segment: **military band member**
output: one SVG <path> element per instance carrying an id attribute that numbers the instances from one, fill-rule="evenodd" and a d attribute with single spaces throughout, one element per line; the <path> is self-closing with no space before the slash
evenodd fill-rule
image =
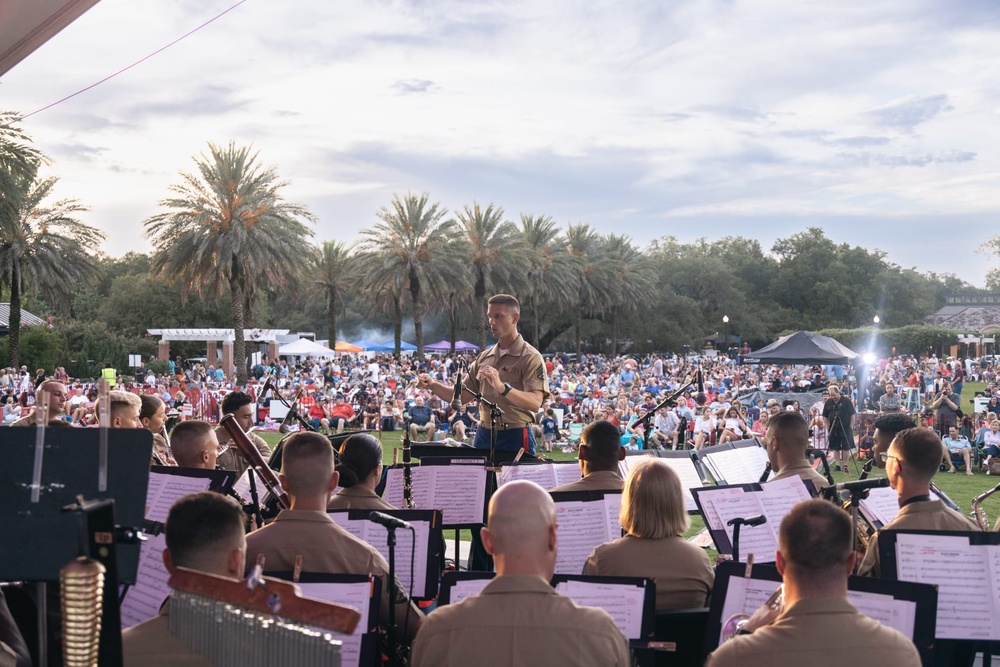
<path id="1" fill-rule="evenodd" d="M 550 492 L 579 491 L 591 490 L 622 491 L 623 481 L 618 472 L 618 463 L 626 457 L 626 449 L 621 446 L 619 429 L 608 421 L 600 420 L 588 424 L 582 431 L 578 454 L 579 463 L 582 475 L 582 479 L 551 489 Z"/>
<path id="2" fill-rule="evenodd" d="M 783 411 L 770 417 L 764 441 L 769 461 L 776 475 L 771 481 L 779 480 L 798 475 L 804 481 L 811 481 L 817 492 L 829 486 L 828 480 L 812 468 L 806 456 L 809 435 L 808 426 L 803 416 L 798 411 Z"/>

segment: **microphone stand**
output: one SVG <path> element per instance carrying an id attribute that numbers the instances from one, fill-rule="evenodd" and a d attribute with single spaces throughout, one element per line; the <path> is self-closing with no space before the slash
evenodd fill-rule
<path id="1" fill-rule="evenodd" d="M 290 419 L 297 420 L 301 427 L 309 431 L 316 431 L 308 420 L 304 419 L 292 405 L 281 395 L 280 391 L 272 390 L 272 394 L 278 397 L 281 403 L 289 410 L 279 427 L 279 432 L 287 433 L 287 427 L 284 423 Z M 281 431 L 282 427 L 286 429 L 285 431 Z M 299 391 L 303 391 L 301 388 Z"/>
<path id="2" fill-rule="evenodd" d="M 388 613 L 387 651 L 390 665 L 395 666 L 399 664 L 396 649 L 397 645 L 396 632 L 396 603 L 397 591 L 395 569 L 396 525 L 384 525 L 387 531 L 388 567 L 387 581 L 389 602 Z"/>
<path id="3" fill-rule="evenodd" d="M 683 386 L 672 394 L 663 399 L 663 400 L 634 421 L 633 427 L 642 426 L 647 447 L 651 437 L 651 425 L 650 423 L 658 410 L 665 407 L 671 403 L 685 391 L 694 385 L 694 381 Z"/>
<path id="4" fill-rule="evenodd" d="M 504 412 L 496 403 L 485 398 L 480 392 L 474 391 L 467 386 L 463 388 L 473 395 L 481 404 L 485 404 L 490 410 L 490 444 L 489 455 L 487 463 L 487 469 L 498 473 L 499 469 L 495 462 L 495 452 L 497 433 L 497 429 Z M 482 420 L 482 415 L 480 415 L 480 423 Z"/>

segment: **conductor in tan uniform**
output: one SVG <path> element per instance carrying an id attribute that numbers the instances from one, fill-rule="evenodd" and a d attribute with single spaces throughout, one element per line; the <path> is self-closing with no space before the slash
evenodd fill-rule
<path id="1" fill-rule="evenodd" d="M 847 600 L 847 579 L 853 568 L 855 557 L 852 547 L 852 526 L 848 514 L 834 504 L 818 499 L 798 503 L 781 522 L 776 564 L 783 578 L 784 594 L 783 608 L 772 623 L 758 627 L 749 635 L 736 637 L 724 643 L 707 658 L 706 667 L 758 667 L 782 665 L 807 665 L 811 667 L 912 667 L 920 664 L 920 657 L 913 643 L 901 633 L 859 613 Z"/>
<path id="2" fill-rule="evenodd" d="M 551 489 L 550 492 L 578 491 L 598 490 L 603 491 L 622 491 L 623 481 L 618 472 L 618 463 L 626 457 L 626 449 L 620 445 L 620 433 L 613 423 L 603 420 L 598 420 L 587 425 L 582 431 L 578 457 L 582 475 L 582 479 Z"/>
<path id="3" fill-rule="evenodd" d="M 285 441 L 279 482 L 289 497 L 292 508 L 280 512 L 272 523 L 247 536 L 248 573 L 260 556 L 264 558 L 263 572 L 294 571 L 300 556 L 302 572 L 340 574 L 372 574 L 384 578 L 389 568 L 386 560 L 374 547 L 350 534 L 330 518 L 326 511 L 331 492 L 337 487 L 339 480 L 335 467 L 333 448 L 327 436 L 314 432 L 297 432 Z M 414 636 L 423 618 L 415 606 L 406 604 L 405 599 L 398 599 L 397 623 L 405 628 L 409 637 Z M 383 599 L 380 608 L 380 618 L 385 626 L 388 616 L 388 588 L 383 584 Z M 402 595 L 402 587 L 396 589 Z"/>
<path id="4" fill-rule="evenodd" d="M 769 419 L 764 441 L 769 461 L 776 474 L 770 481 L 775 481 L 798 475 L 804 481 L 811 481 L 817 492 L 829 486 L 828 480 L 812 468 L 806 456 L 809 435 L 806 420 L 798 411 L 785 411 L 772 415 Z"/>
<path id="5" fill-rule="evenodd" d="M 208 491 L 186 495 L 171 506 L 166 523 L 166 549 L 162 556 L 167 569 L 171 573 L 177 566 L 232 578 L 243 577 L 246 544 L 244 534 L 244 512 L 234 501 L 220 494 Z M 124 663 L 125 667 L 203 667 L 211 664 L 169 632 L 169 601 L 161 610 L 158 616 L 125 630 L 122 635 Z"/>
<path id="6" fill-rule="evenodd" d="M 678 476 L 662 459 L 644 457 L 630 472 L 625 484 L 619 520 L 626 533 L 625 537 L 597 546 L 584 564 L 583 575 L 646 577 L 654 580 L 656 592 L 656 611 L 701 607 L 706 606 L 714 581 L 714 573 L 705 551 L 687 542 L 682 535 L 689 526 L 682 485 Z"/>
<path id="7" fill-rule="evenodd" d="M 555 568 L 556 548 L 556 509 L 551 497 L 536 483 L 518 479 L 501 487 L 490 500 L 488 527 L 482 529 L 482 538 L 487 550 L 495 559 L 497 576 L 478 595 L 438 609 L 428 616 L 414 644 L 411 661 L 413 667 L 454 667 L 481 664 L 493 667 L 530 665 L 592 667 L 625 667 L 632 664 L 628 644 L 607 613 L 599 609 L 581 606 L 556 592 L 549 583 Z"/>
<path id="8" fill-rule="evenodd" d="M 933 430 L 926 428 L 911 428 L 899 432 L 890 445 L 888 451 L 884 454 L 886 475 L 892 488 L 897 492 L 900 509 L 895 519 L 884 526 L 882 530 L 895 529 L 980 531 L 976 523 L 962 514 L 949 508 L 940 500 L 931 498 L 930 483 L 941 462 L 941 441 Z M 878 548 L 878 532 L 871 539 L 858 574 L 868 574 L 881 577 Z"/>

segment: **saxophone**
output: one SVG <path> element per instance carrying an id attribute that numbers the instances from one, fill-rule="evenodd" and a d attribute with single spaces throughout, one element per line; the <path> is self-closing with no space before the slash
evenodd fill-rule
<path id="1" fill-rule="evenodd" d="M 991 530 L 985 510 L 982 508 L 982 504 L 986 499 L 1000 490 L 1000 483 L 991 489 L 975 497 L 972 503 L 972 510 L 976 521 L 983 531 L 989 531 Z M 993 526 L 993 530 L 1000 528 L 1000 519 L 998 519 L 997 525 Z"/>

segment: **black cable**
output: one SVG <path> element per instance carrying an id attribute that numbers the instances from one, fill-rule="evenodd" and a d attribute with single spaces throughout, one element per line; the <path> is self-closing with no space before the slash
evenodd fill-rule
<path id="1" fill-rule="evenodd" d="M 415 530 L 412 525 L 409 528 L 411 532 L 411 550 L 410 573 L 409 588 L 407 594 L 407 601 L 406 612 L 403 623 L 402 636 L 406 637 L 408 626 L 410 604 L 412 601 L 412 594 L 414 578 L 415 545 L 416 539 Z M 391 602 L 395 605 L 395 600 Z"/>

